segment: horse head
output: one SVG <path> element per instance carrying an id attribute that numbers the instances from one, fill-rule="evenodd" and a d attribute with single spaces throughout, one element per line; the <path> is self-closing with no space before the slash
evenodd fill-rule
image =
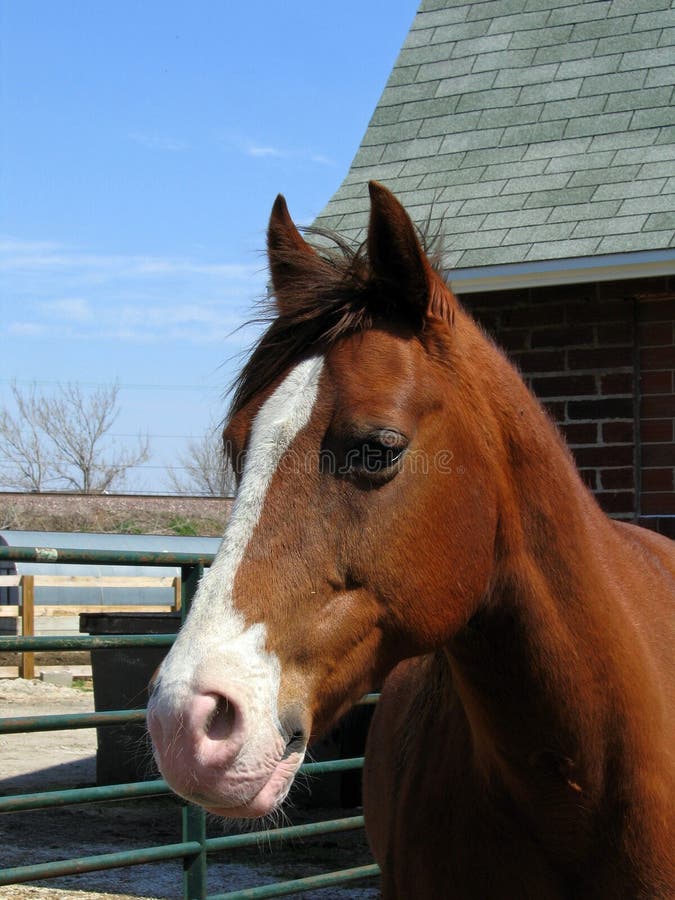
<path id="1" fill-rule="evenodd" d="M 484 343 L 427 257 L 408 214 L 387 189 L 372 182 L 367 244 L 357 253 L 313 248 L 297 230 L 281 197 L 274 204 L 268 231 L 268 254 L 276 314 L 239 378 L 223 440 L 238 477 L 238 488 L 221 547 L 199 587 L 186 622 L 156 677 L 147 719 L 161 771 L 176 792 L 218 814 L 240 817 L 266 814 L 284 800 L 311 738 L 325 731 L 367 691 L 377 687 L 400 660 L 441 647 L 472 616 L 491 578 L 497 513 L 495 481 L 490 476 L 490 411 L 478 387 Z"/>

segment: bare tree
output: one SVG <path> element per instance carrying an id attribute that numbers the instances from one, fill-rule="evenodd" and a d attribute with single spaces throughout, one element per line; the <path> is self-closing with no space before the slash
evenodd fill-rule
<path id="1" fill-rule="evenodd" d="M 34 384 L 26 391 L 22 393 L 14 382 L 10 387 L 16 407 L 16 415 L 12 416 L 6 408 L 0 409 L 0 484 L 24 491 L 43 491 L 51 477 L 47 446 L 39 423 L 40 413 L 40 399 Z"/>
<path id="2" fill-rule="evenodd" d="M 234 483 L 231 469 L 225 464 L 220 428 L 212 424 L 202 438 L 191 440 L 188 444 L 186 450 L 177 456 L 178 466 L 167 468 L 167 474 L 171 490 L 178 494 L 216 496 L 228 496 L 233 493 Z"/>
<path id="3" fill-rule="evenodd" d="M 134 446 L 117 446 L 108 434 L 119 414 L 118 400 L 119 384 L 99 388 L 86 395 L 78 384 L 61 385 L 55 394 L 48 396 L 39 393 L 34 384 L 25 392 L 14 383 L 11 387 L 18 415 L 12 416 L 7 409 L 0 410 L 0 481 L 4 486 L 37 491 L 53 488 L 68 489 L 86 493 L 99 493 L 122 485 L 129 469 L 146 461 L 150 454 L 148 438 L 139 436 Z"/>

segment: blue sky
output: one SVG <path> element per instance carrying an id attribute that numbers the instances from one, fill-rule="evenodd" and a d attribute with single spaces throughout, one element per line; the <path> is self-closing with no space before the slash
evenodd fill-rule
<path id="1" fill-rule="evenodd" d="M 348 169 L 416 11 L 416 0 L 342 0 L 338 3 L 210 0 L 105 3 L 100 0 L 0 0 L 0 404 L 8 404 L 12 379 L 24 386 L 36 381 L 47 393 L 63 381 L 90 386 L 120 382 L 121 414 L 114 428 L 115 441 L 141 432 L 149 434 L 154 453 L 146 468 L 133 474 L 131 487 L 162 491 L 166 484 L 163 467 L 226 411 L 223 396 L 254 333 L 240 329 L 265 286 L 264 234 L 271 205 L 278 191 L 285 194 L 296 222 L 309 225 L 338 187 Z"/>

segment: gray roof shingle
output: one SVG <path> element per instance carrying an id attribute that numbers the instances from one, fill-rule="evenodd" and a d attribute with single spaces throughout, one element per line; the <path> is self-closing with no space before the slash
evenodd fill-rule
<path id="1" fill-rule="evenodd" d="M 346 178 L 315 223 L 337 229 L 358 242 L 363 238 L 368 212 L 367 181 L 376 178 L 395 192 L 415 219 L 445 233 L 446 264 L 456 269 L 664 249 L 675 246 L 675 11 L 669 0 L 502 0 L 423 0 Z"/>

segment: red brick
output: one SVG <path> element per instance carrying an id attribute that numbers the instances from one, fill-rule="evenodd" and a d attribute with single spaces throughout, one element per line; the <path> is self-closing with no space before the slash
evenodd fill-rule
<path id="1" fill-rule="evenodd" d="M 654 346 L 668 346 L 674 344 L 673 326 L 673 322 L 656 322 L 652 323 L 642 323 L 639 328 L 639 342 L 641 347 Z"/>
<path id="2" fill-rule="evenodd" d="M 671 468 L 649 468 L 643 470 L 641 474 L 641 482 L 642 490 L 646 492 L 671 491 L 675 490 L 675 469 Z"/>
<path id="3" fill-rule="evenodd" d="M 536 329 L 532 331 L 532 347 L 538 348 L 549 347 L 565 347 L 591 345 L 595 344 L 595 329 L 590 326 L 577 326 L 573 327 L 567 326 L 556 328 Z"/>
<path id="4" fill-rule="evenodd" d="M 671 393 L 673 390 L 673 373 L 670 369 L 663 371 L 659 371 L 642 373 L 640 380 L 640 388 L 642 395 Z"/>
<path id="5" fill-rule="evenodd" d="M 588 302 L 595 302 L 596 293 L 595 284 L 591 282 L 583 284 L 564 284 L 548 286 L 544 288 L 534 289 L 532 293 L 533 298 L 559 302 L 562 301 L 569 301 L 575 303 L 583 301 Z"/>
<path id="6" fill-rule="evenodd" d="M 632 302 L 624 300 L 594 301 L 584 303 L 569 303 L 567 309 L 568 321 L 578 323 L 600 323 L 632 321 Z"/>
<path id="7" fill-rule="evenodd" d="M 597 469 L 580 469 L 579 473 L 583 481 L 590 490 L 595 491 L 598 487 Z"/>
<path id="8" fill-rule="evenodd" d="M 663 278 L 597 284 L 577 285 L 466 296 L 463 301 L 519 365 L 526 380 L 554 419 L 573 450 L 584 479 L 606 510 L 617 517 L 630 517 L 634 509 L 633 475 L 635 428 L 633 391 L 637 391 L 634 340 L 640 348 L 641 446 L 643 510 L 648 518 L 668 520 L 675 495 L 675 348 L 674 341 L 675 279 Z M 637 310 L 639 323 L 636 330 L 634 315 Z"/>
<path id="9" fill-rule="evenodd" d="M 496 331 L 496 339 L 500 346 L 509 351 L 523 350 L 529 347 L 530 329 L 507 329 L 501 328 Z"/>
<path id="10" fill-rule="evenodd" d="M 608 325 L 598 325 L 598 343 L 601 345 L 614 344 L 633 344 L 633 323 L 631 321 Z"/>
<path id="11" fill-rule="evenodd" d="M 500 329 L 501 318 L 499 312 L 493 311 L 487 311 L 475 315 L 475 318 L 484 329 L 489 332 L 492 337 L 496 336 Z"/>
<path id="12" fill-rule="evenodd" d="M 632 513 L 635 507 L 635 499 L 633 491 L 599 491 L 595 495 L 602 509 L 611 514 Z"/>
<path id="13" fill-rule="evenodd" d="M 600 347 L 591 349 L 577 349 L 568 351 L 568 369 L 607 369 L 632 368 L 632 347 Z"/>
<path id="14" fill-rule="evenodd" d="M 592 375 L 556 375 L 549 377 L 537 377 L 532 380 L 532 387 L 537 396 L 544 397 L 592 396 L 597 394 L 596 377 Z"/>
<path id="15" fill-rule="evenodd" d="M 541 350 L 535 351 L 530 350 L 512 354 L 522 371 L 527 373 L 542 372 L 558 372 L 564 370 L 564 351 L 551 351 Z"/>
<path id="16" fill-rule="evenodd" d="M 540 326 L 547 326 L 564 323 L 565 307 L 561 304 L 534 303 L 523 307 L 508 308 L 503 310 L 503 321 L 505 325 L 510 327 L 525 326 L 529 327 Z"/>
<path id="17" fill-rule="evenodd" d="M 675 346 L 671 347 L 656 347 L 642 350 L 640 354 L 640 363 L 641 369 L 648 370 L 659 370 L 671 368 L 675 368 Z"/>
<path id="18" fill-rule="evenodd" d="M 612 422 L 604 422 L 601 427 L 602 431 L 602 439 L 605 444 L 619 444 L 628 443 L 632 444 L 634 441 L 634 425 L 632 421 L 616 421 Z"/>
<path id="19" fill-rule="evenodd" d="M 568 402 L 567 411 L 569 420 L 588 419 L 600 420 L 605 419 L 633 419 L 633 398 L 603 398 L 601 399 L 575 400 Z"/>
<path id="20" fill-rule="evenodd" d="M 644 397 L 640 403 L 640 417 L 645 419 L 675 417 L 675 394 L 664 394 Z"/>
<path id="21" fill-rule="evenodd" d="M 655 300 L 641 301 L 639 305 L 639 317 L 641 322 L 654 321 L 672 321 L 675 317 L 675 297 L 671 297 Z"/>
<path id="22" fill-rule="evenodd" d="M 542 404 L 549 414 L 552 419 L 557 423 L 564 422 L 566 417 L 565 412 L 565 401 L 548 401 L 542 403 Z"/>
<path id="23" fill-rule="evenodd" d="M 610 373 L 601 377 L 601 391 L 603 395 L 609 395 L 624 394 L 632 395 L 633 391 L 633 373 Z"/>
<path id="24" fill-rule="evenodd" d="M 461 303 L 467 308 L 473 310 L 479 310 L 485 308 L 503 308 L 530 302 L 530 293 L 528 289 L 516 289 L 507 291 L 494 291 L 478 292 L 464 296 Z"/>
<path id="25" fill-rule="evenodd" d="M 616 490 L 627 489 L 632 490 L 634 487 L 634 473 L 632 467 L 624 467 L 620 468 L 610 468 L 600 470 L 600 481 L 603 489 L 608 490 Z"/>
<path id="26" fill-rule="evenodd" d="M 675 459 L 675 445 L 671 443 L 652 443 L 648 444 L 643 444 L 641 451 L 641 458 L 642 466 L 646 468 L 672 466 Z"/>
<path id="27" fill-rule="evenodd" d="M 566 423 L 561 425 L 560 428 L 567 442 L 572 445 L 579 445 L 596 444 L 598 439 L 598 427 L 597 423 L 587 422 L 589 423 Z"/>
<path id="28" fill-rule="evenodd" d="M 618 297 L 622 296 L 631 297 L 646 295 L 650 298 L 656 294 L 669 294 L 669 289 L 667 276 L 652 278 L 630 279 L 602 282 L 597 285 L 597 292 L 599 297 Z"/>
<path id="29" fill-rule="evenodd" d="M 674 437 L 674 424 L 672 419 L 665 419 L 663 420 L 648 420 L 641 422 L 640 426 L 641 438 L 643 443 L 660 443 L 673 441 Z"/>
<path id="30" fill-rule="evenodd" d="M 628 445 L 605 445 L 603 446 L 572 448 L 575 459 L 579 468 L 598 467 L 629 466 L 633 465 L 633 447 Z"/>
<path id="31" fill-rule="evenodd" d="M 675 493 L 671 492 L 647 492 L 641 494 L 641 508 L 644 515 L 670 515 L 675 514 Z"/>

